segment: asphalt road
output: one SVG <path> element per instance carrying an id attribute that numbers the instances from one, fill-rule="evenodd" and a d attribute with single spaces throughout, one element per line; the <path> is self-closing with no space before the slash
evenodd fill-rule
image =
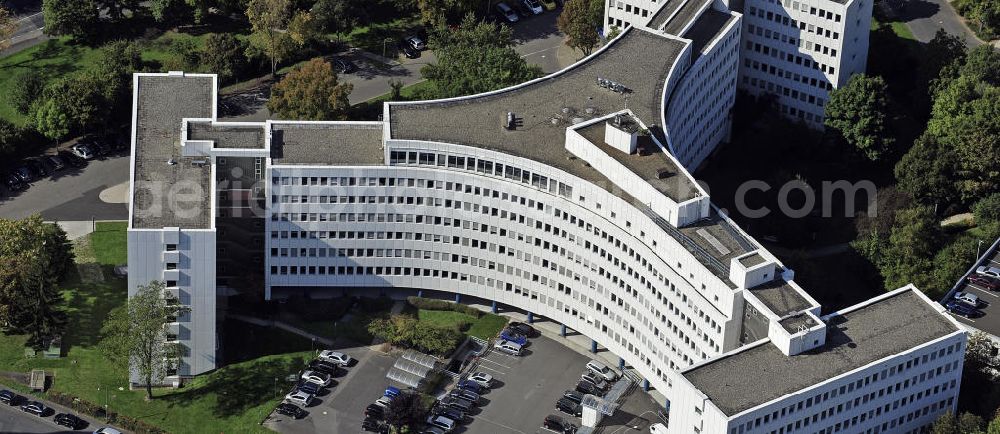
<path id="1" fill-rule="evenodd" d="M 86 430 L 71 431 L 54 423 L 51 415 L 46 418 L 42 418 L 22 412 L 18 407 L 12 407 L 4 405 L 0 405 L 0 432 L 7 434 L 22 433 L 80 433 L 91 432 Z"/>
<path id="2" fill-rule="evenodd" d="M 108 204 L 100 200 L 98 196 L 100 192 L 107 188 L 127 181 L 129 172 L 129 156 L 119 156 L 102 160 L 93 160 L 86 167 L 79 169 L 68 168 L 49 177 L 35 182 L 26 190 L 16 195 L 0 199 L 0 218 L 16 219 L 25 217 L 39 212 L 46 221 L 116 220 L 127 219 L 127 204 Z"/>
<path id="3" fill-rule="evenodd" d="M 2 54 L 11 54 L 45 41 L 48 37 L 43 34 L 44 20 L 41 11 L 41 1 L 37 0 L 13 0 L 9 2 L 4 2 L 4 6 L 11 8 L 15 13 L 19 20 L 19 24 L 18 28 L 10 39 L 11 46 L 2 52 Z"/>
<path id="4" fill-rule="evenodd" d="M 931 40 L 939 28 L 943 28 L 948 33 L 962 36 L 970 48 L 983 44 L 968 28 L 954 9 L 947 0 L 905 0 L 902 7 L 897 12 L 898 18 L 907 24 L 916 39 L 921 42 L 927 42 Z"/>

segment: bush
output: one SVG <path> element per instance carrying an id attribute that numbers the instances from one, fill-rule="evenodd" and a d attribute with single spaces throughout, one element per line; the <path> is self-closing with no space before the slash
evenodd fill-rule
<path id="1" fill-rule="evenodd" d="M 997 221 L 1000 221 L 1000 193 L 994 193 L 981 199 L 975 204 L 973 208 L 976 224 L 986 224 Z"/>
<path id="2" fill-rule="evenodd" d="M 13 85 L 9 95 L 12 106 L 20 113 L 25 115 L 28 114 L 32 103 L 40 96 L 44 87 L 44 82 L 39 74 L 28 71 L 20 71 L 13 77 L 12 81 Z"/>
<path id="3" fill-rule="evenodd" d="M 81 413 L 100 419 L 107 419 L 109 423 L 117 425 L 120 427 L 139 434 L 165 434 L 165 431 L 148 423 L 138 419 L 113 412 L 108 413 L 100 405 L 81 399 L 69 394 L 55 391 L 51 391 L 47 394 L 47 398 L 54 403 L 62 405 Z"/>
<path id="4" fill-rule="evenodd" d="M 412 296 L 407 298 L 407 302 L 412 306 L 418 309 L 445 311 L 453 311 L 465 314 L 477 318 L 481 318 L 483 312 L 473 307 L 456 303 L 440 300 Z"/>

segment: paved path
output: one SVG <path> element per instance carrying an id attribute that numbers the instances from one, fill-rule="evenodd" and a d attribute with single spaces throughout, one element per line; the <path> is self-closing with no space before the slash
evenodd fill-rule
<path id="1" fill-rule="evenodd" d="M 897 13 L 899 19 L 907 24 L 916 39 L 921 42 L 927 42 L 931 40 L 939 28 L 943 28 L 948 33 L 962 36 L 968 46 L 973 47 L 983 44 L 966 25 L 963 18 L 957 13 L 947 0 L 904 0 L 903 5 Z"/>
<path id="2" fill-rule="evenodd" d="M 41 1 L 37 0 L 12 0 L 8 2 L 3 2 L 5 6 L 14 11 L 18 18 L 18 28 L 10 39 L 11 46 L 0 52 L 3 55 L 7 55 L 12 54 L 43 42 L 49 38 L 43 32 L 44 24 L 44 20 L 41 10 Z"/>
<path id="3" fill-rule="evenodd" d="M 227 317 L 233 319 L 244 322 L 261 326 L 279 328 L 289 332 L 315 341 L 329 347 L 333 346 L 333 340 L 319 336 L 286 323 L 280 321 L 263 319 L 237 314 L 227 314 Z"/>

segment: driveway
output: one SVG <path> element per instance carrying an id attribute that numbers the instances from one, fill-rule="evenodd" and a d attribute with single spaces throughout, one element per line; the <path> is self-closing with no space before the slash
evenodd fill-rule
<path id="1" fill-rule="evenodd" d="M 11 45 L 8 49 L 2 51 L 0 54 L 8 55 L 38 44 L 49 38 L 43 34 L 44 20 L 41 11 L 41 1 L 37 0 L 13 0 L 8 2 L 4 2 L 4 6 L 8 7 L 15 13 L 18 20 L 18 28 L 10 39 Z"/>
<path id="2" fill-rule="evenodd" d="M 965 24 L 963 19 L 946 0 L 904 0 L 897 9 L 896 14 L 899 20 L 906 23 L 917 40 L 921 42 L 929 42 L 940 27 L 950 34 L 962 36 L 968 46 L 973 47 L 983 44 Z"/>
<path id="3" fill-rule="evenodd" d="M 46 221 L 113 220 L 122 220 L 128 218 L 127 203 L 108 203 L 101 199 L 101 192 L 128 181 L 129 171 L 129 156 L 116 156 L 101 160 L 92 160 L 86 167 L 79 169 L 67 168 L 48 177 L 34 182 L 28 189 L 13 196 L 0 198 L 0 218 L 19 219 L 39 212 Z M 105 199 L 114 202 L 120 202 L 122 198 L 112 199 L 105 195 Z"/>
<path id="4" fill-rule="evenodd" d="M 977 296 L 981 301 L 986 302 L 980 308 L 981 316 L 972 318 L 968 318 L 952 313 L 951 315 L 958 321 L 966 325 L 995 336 L 1000 336 L 1000 296 L 997 292 L 991 291 L 978 285 L 970 283 L 966 279 L 958 289 L 958 291 L 967 292 Z M 995 252 L 981 264 L 981 265 L 1000 268 L 1000 252 Z"/>

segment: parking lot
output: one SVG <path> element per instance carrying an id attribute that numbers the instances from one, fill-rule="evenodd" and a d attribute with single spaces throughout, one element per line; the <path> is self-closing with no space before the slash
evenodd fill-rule
<path id="1" fill-rule="evenodd" d="M 967 279 L 959 286 L 958 291 L 963 292 L 967 292 L 976 296 L 984 303 L 978 308 L 982 313 L 969 318 L 956 314 L 952 314 L 958 321 L 996 336 L 1000 336 L 1000 292 L 991 291 L 979 285 L 971 283 Z M 990 257 L 985 260 L 982 265 L 1000 268 L 1000 251 L 993 253 Z"/>

